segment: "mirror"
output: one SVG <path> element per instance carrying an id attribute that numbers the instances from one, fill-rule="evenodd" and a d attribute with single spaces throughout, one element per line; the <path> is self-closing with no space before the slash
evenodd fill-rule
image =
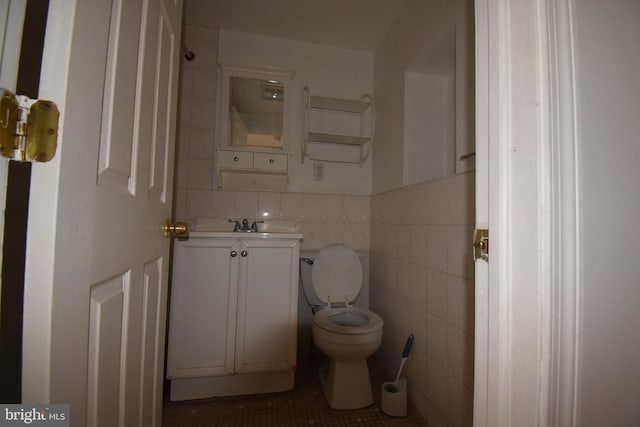
<path id="1" fill-rule="evenodd" d="M 286 106 L 289 93 L 287 87 L 291 74 L 276 70 L 243 69 L 228 67 L 223 67 L 223 94 L 221 106 L 221 118 L 226 126 L 219 126 L 225 130 L 221 138 L 221 144 L 237 148 L 241 147 L 274 150 L 284 150 L 286 146 Z"/>
<path id="2" fill-rule="evenodd" d="M 283 83 L 273 79 L 265 80 L 240 77 L 231 77 L 231 88 L 229 108 L 230 136 L 230 146 L 254 146 L 259 147 L 282 148 L 284 88 Z"/>

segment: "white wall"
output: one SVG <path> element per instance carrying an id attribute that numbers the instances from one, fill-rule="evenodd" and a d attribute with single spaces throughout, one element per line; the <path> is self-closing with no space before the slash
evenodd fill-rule
<path id="1" fill-rule="evenodd" d="M 297 192 L 315 192 L 364 195 L 371 193 L 371 162 L 370 158 L 361 165 L 351 165 L 332 163 L 324 163 L 324 180 L 314 181 L 312 163 L 308 158 L 301 164 L 300 157 L 302 139 L 303 93 L 304 86 L 309 86 L 312 95 L 357 99 L 366 94 L 373 94 L 373 56 L 370 52 L 338 48 L 222 30 L 220 34 L 219 54 L 218 59 L 219 64 L 260 67 L 274 67 L 288 69 L 295 72 L 292 83 L 293 91 L 293 100 L 291 108 L 292 138 L 288 147 L 291 153 L 289 167 L 289 190 Z"/>
<path id="2" fill-rule="evenodd" d="M 452 75 L 444 76 L 415 72 L 406 72 L 405 78 L 404 154 L 403 167 L 403 185 L 410 185 L 454 174 L 454 104 L 454 80 Z"/>
<path id="3" fill-rule="evenodd" d="M 581 364 L 579 368 L 579 426 L 640 426 L 640 333 L 640 264 L 637 260 L 639 236 L 640 193 L 637 189 L 640 178 L 640 119 L 638 104 L 640 97 L 640 2 L 633 0 L 602 1 L 598 0 L 572 1 L 577 22 L 575 36 L 577 68 L 579 159 L 582 222 L 581 226 L 583 287 Z"/>
<path id="4" fill-rule="evenodd" d="M 430 74 L 441 75 L 448 72 L 453 63 L 458 71 L 456 78 L 456 92 L 454 96 L 459 104 L 472 100 L 465 92 L 474 93 L 469 85 L 460 86 L 463 81 L 468 83 L 464 71 L 470 69 L 470 63 L 462 60 L 466 57 L 464 53 L 469 51 L 468 40 L 459 36 L 456 29 L 462 25 L 468 26 L 472 25 L 469 12 L 474 4 L 468 0 L 408 0 L 396 21 L 376 50 L 374 60 L 374 92 L 378 101 L 373 160 L 372 188 L 375 193 L 397 188 L 404 184 L 405 161 L 408 157 L 404 152 L 406 148 L 405 129 L 406 108 L 405 99 L 405 72 L 410 71 L 418 71 Z M 472 128 L 468 127 L 468 121 L 474 119 L 468 108 L 456 107 L 458 116 L 456 120 L 456 134 L 465 135 L 473 138 Z M 455 62 L 450 59 L 456 52 L 460 53 Z"/>
<path id="5" fill-rule="evenodd" d="M 458 4 L 456 16 L 455 35 L 455 144 L 454 160 L 456 174 L 468 171 L 475 170 L 475 157 L 469 157 L 465 160 L 461 160 L 461 157 L 475 152 L 475 72 L 475 35 L 473 2 L 463 1 Z"/>

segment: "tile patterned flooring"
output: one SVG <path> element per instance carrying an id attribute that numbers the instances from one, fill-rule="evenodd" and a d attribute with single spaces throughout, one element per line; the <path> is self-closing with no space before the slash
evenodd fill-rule
<path id="1" fill-rule="evenodd" d="M 163 411 L 163 427 L 199 427 L 203 426 L 228 427 L 262 427 L 341 426 L 345 427 L 358 426 L 428 426 L 421 417 L 410 405 L 408 409 L 408 416 L 404 418 L 389 417 L 380 410 L 380 391 L 382 382 L 390 380 L 370 359 L 369 363 L 375 400 L 374 406 L 350 411 L 340 411 L 331 409 L 324 399 L 317 374 L 317 368 L 320 362 L 319 357 L 305 357 L 298 361 L 295 386 L 292 391 L 270 394 L 235 397 L 215 398 L 181 402 L 171 402 L 165 400 Z"/>

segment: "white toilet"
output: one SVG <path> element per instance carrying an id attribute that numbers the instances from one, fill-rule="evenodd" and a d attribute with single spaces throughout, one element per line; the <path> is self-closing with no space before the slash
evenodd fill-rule
<path id="1" fill-rule="evenodd" d="M 349 246 L 334 244 L 324 248 L 314 257 L 310 283 L 308 278 L 303 278 L 303 286 L 305 293 L 324 307 L 314 315 L 312 323 L 313 342 L 329 359 L 329 364 L 321 369 L 320 378 L 325 396 L 330 406 L 335 409 L 353 409 L 365 407 L 374 403 L 367 363 L 367 358 L 375 352 L 381 343 L 384 323 L 381 317 L 369 310 L 352 306 L 361 291 L 363 279 L 362 266 L 358 256 Z"/>

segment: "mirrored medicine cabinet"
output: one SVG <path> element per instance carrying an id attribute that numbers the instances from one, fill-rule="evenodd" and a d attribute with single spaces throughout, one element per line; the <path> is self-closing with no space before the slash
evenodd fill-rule
<path id="1" fill-rule="evenodd" d="M 220 65 L 220 83 L 221 95 L 218 106 L 217 165 L 217 188 L 244 189 L 285 190 L 288 182 L 289 110 L 291 91 L 290 86 L 293 72 L 274 68 L 254 68 Z"/>
<path id="2" fill-rule="evenodd" d="M 270 68 L 253 68 L 221 66 L 221 75 L 220 134 L 219 146 L 240 147 L 253 147 L 286 151 L 287 146 L 288 104 L 292 72 Z"/>

